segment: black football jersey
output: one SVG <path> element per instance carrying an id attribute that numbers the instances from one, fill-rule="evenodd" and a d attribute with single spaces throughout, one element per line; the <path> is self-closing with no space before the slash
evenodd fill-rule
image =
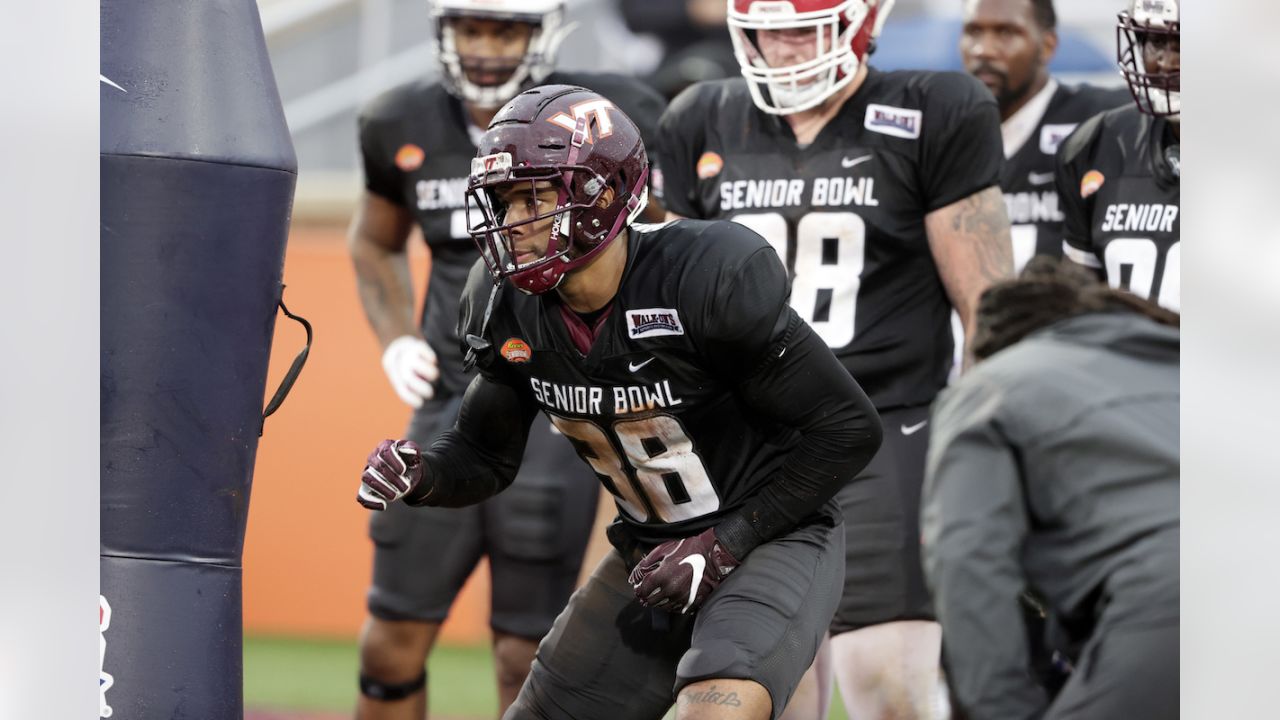
<path id="1" fill-rule="evenodd" d="M 1167 119 L 1145 116 L 1133 104 L 1099 114 L 1084 123 L 1063 143 L 1058 156 L 1057 185 L 1065 215 L 1063 252 L 1068 258 L 1103 273 L 1110 285 L 1147 298 L 1177 312 L 1180 306 L 1180 185 L 1179 144 Z"/>
<path id="2" fill-rule="evenodd" d="M 1017 152 L 1006 159 L 1000 181 L 1010 221 L 1016 272 L 1034 255 L 1062 256 L 1063 216 L 1055 184 L 1056 153 L 1063 140 L 1073 132 L 1078 124 L 1102 111 L 1132 103 L 1132 98 L 1127 88 L 1106 89 L 1089 86 L 1059 86 L 1053 94 L 1034 132 Z"/>
<path id="3" fill-rule="evenodd" d="M 930 252 L 924 224 L 925 215 L 997 183 L 1003 158 L 998 110 L 988 91 L 975 79 L 964 74 L 913 71 L 881 72 L 871 68 L 863 84 L 808 147 L 799 147 L 786 120 L 761 112 L 753 103 L 743 78 L 697 84 L 675 98 L 659 124 L 664 141 L 659 151 L 664 175 L 663 201 L 669 210 L 685 217 L 734 219 L 764 236 L 784 260 L 793 284 L 790 303 L 833 350 L 878 408 L 927 403 L 944 386 L 952 363 L 951 306 Z"/>
<path id="4" fill-rule="evenodd" d="M 765 240 L 732 224 L 684 220 L 657 226 L 632 225 L 628 242 L 628 258 L 620 288 L 588 354 L 584 358 L 568 333 L 559 294 L 525 295 L 504 282 L 498 289 L 487 324 L 483 321 L 494 286 L 484 266 L 477 262 L 463 298 L 459 335 L 488 342 L 474 357 L 481 372 L 530 396 L 593 468 L 641 542 L 654 543 L 695 534 L 718 523 L 770 480 L 800 435 L 760 419 L 733 389 L 768 357 L 764 354 L 784 337 L 794 314 L 787 305 L 787 273 Z"/>
<path id="5" fill-rule="evenodd" d="M 461 393 L 469 381 L 469 374 L 463 372 L 455 334 L 459 299 L 469 271 L 479 254 L 466 229 L 465 192 L 471 161 L 477 150 L 469 134 L 463 105 L 438 82 L 419 81 L 394 88 L 373 101 L 359 117 L 359 134 L 367 190 L 412 211 L 431 250 L 432 259 L 422 315 L 422 328 L 425 338 L 439 356 L 440 379 L 437 386 L 449 393 Z M 657 146 L 656 125 L 666 101 L 653 90 L 637 80 L 618 75 L 554 72 L 544 82 L 584 86 L 613 101 L 638 126 L 647 147 Z"/>

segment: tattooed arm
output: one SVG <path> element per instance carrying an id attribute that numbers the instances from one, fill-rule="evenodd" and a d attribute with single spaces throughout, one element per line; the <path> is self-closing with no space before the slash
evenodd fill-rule
<path id="1" fill-rule="evenodd" d="M 1012 277 L 1012 249 L 1009 223 L 1001 190 L 996 186 L 992 186 L 926 215 L 926 229 L 931 252 L 948 295 L 959 315 L 965 331 L 964 364 L 966 368 L 971 364 L 970 346 L 974 327 L 974 316 L 979 296 L 992 283 Z"/>
<path id="2" fill-rule="evenodd" d="M 408 238 L 412 229 L 412 216 L 407 209 L 367 190 L 363 195 L 348 233 L 348 247 L 357 277 L 359 294 L 366 316 L 380 343 L 384 347 L 397 338 L 406 335 L 418 335 L 418 329 L 414 319 L 414 299 L 406 248 Z"/>

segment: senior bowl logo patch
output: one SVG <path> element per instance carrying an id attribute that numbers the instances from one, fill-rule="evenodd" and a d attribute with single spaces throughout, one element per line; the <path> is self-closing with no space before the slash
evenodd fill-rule
<path id="1" fill-rule="evenodd" d="M 718 154 L 711 151 L 707 151 L 702 154 L 696 165 L 696 173 L 698 178 L 703 179 L 709 179 L 718 175 L 723 168 L 724 164 L 723 158 Z"/>
<path id="2" fill-rule="evenodd" d="M 1103 174 L 1096 170 L 1090 170 L 1082 177 L 1080 190 L 1081 198 L 1086 198 L 1098 191 L 1105 182 L 1105 178 Z"/>
<path id="3" fill-rule="evenodd" d="M 526 342 L 518 338 L 510 338 L 503 345 L 500 350 L 501 357 L 514 364 L 528 363 L 531 358 L 531 349 Z"/>
<path id="4" fill-rule="evenodd" d="M 405 172 L 411 172 L 420 168 L 424 162 L 425 154 L 421 147 L 411 143 L 409 143 L 400 147 L 395 156 L 395 163 L 398 168 Z"/>

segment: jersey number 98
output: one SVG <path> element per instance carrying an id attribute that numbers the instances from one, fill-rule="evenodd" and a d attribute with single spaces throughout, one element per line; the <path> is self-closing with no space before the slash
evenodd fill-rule
<path id="1" fill-rule="evenodd" d="M 802 217 L 796 225 L 794 266 L 790 268 L 794 274 L 790 303 L 795 310 L 831 348 L 844 348 L 854 339 L 857 299 L 865 257 L 866 226 L 861 217 L 852 212 L 810 212 Z M 792 240 L 787 221 L 779 212 L 737 214 L 732 220 L 753 230 L 767 240 L 776 251 L 784 264 L 788 263 L 788 245 Z"/>

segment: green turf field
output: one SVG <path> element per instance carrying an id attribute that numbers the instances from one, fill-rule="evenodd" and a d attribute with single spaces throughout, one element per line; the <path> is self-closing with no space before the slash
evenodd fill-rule
<path id="1" fill-rule="evenodd" d="M 244 687 L 246 707 L 262 709 L 349 712 L 354 708 L 356 696 L 357 650 L 355 642 L 268 637 L 246 637 L 244 644 Z M 490 649 L 486 647 L 441 646 L 433 653 L 429 665 L 431 688 L 430 706 L 433 715 L 490 718 L 496 716 L 497 704 Z"/>
<path id="2" fill-rule="evenodd" d="M 356 695 L 357 649 L 354 642 L 254 636 L 244 640 L 244 687 L 246 708 L 261 710 L 326 712 L 349 714 L 354 707 Z M 432 717 L 491 719 L 496 716 L 497 704 L 489 647 L 440 646 L 432 655 L 429 666 L 431 685 L 430 705 Z M 830 720 L 847 720 L 838 696 L 833 704 Z"/>

